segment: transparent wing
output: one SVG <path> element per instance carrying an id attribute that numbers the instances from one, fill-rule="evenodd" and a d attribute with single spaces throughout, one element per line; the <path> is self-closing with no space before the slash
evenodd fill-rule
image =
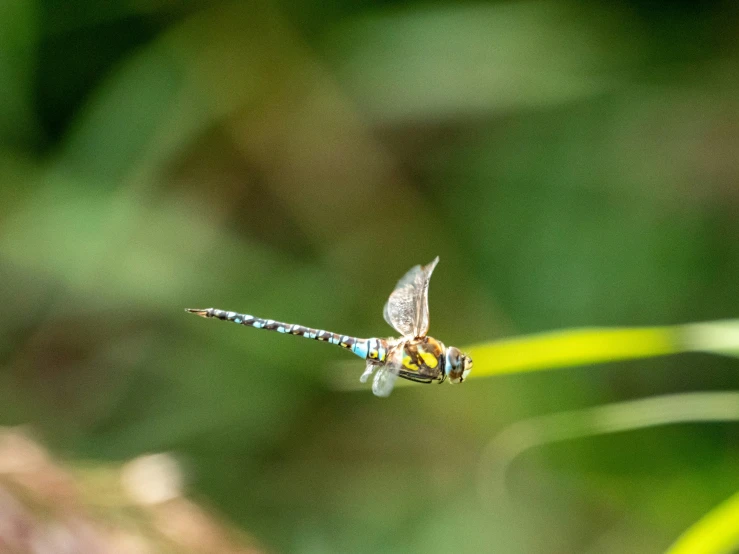
<path id="1" fill-rule="evenodd" d="M 393 389 L 398 376 L 398 369 L 395 365 L 387 364 L 379 367 L 379 368 L 375 374 L 372 386 L 372 390 L 375 395 L 379 397 L 388 397 Z"/>
<path id="2" fill-rule="evenodd" d="M 428 297 L 429 280 L 433 271 L 439 260 L 438 255 L 432 262 L 425 266 L 418 265 L 409 270 L 397 284 L 395 289 L 391 294 L 384 308 L 384 318 L 392 327 L 405 336 L 420 337 L 424 336 L 428 330 L 429 322 Z"/>
<path id="3" fill-rule="evenodd" d="M 365 371 L 363 373 L 360 377 L 360 383 L 366 383 L 371 376 L 374 371 L 379 365 L 370 360 L 367 360 L 366 365 Z"/>

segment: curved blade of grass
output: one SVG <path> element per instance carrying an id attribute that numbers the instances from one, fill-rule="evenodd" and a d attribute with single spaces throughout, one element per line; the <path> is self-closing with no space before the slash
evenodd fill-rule
<path id="1" fill-rule="evenodd" d="M 505 475 L 512 462 L 520 455 L 530 449 L 552 443 L 600 435 L 678 423 L 739 421 L 739 392 L 697 392 L 666 395 L 601 405 L 590 408 L 548 414 L 523 420 L 512 424 L 497 434 L 487 446 L 481 459 L 479 479 L 481 494 L 486 498 L 495 491 L 500 495 L 505 491 Z"/>
<path id="2" fill-rule="evenodd" d="M 729 554 L 739 549 L 739 492 L 709 512 L 684 532 L 672 546 L 667 550 L 665 554 Z"/>
<path id="3" fill-rule="evenodd" d="M 663 425 L 692 422 L 718 422 L 739 421 L 739 392 L 698 392 L 667 395 L 636 400 L 607 404 L 590 408 L 543 415 L 516 422 L 498 433 L 486 447 L 481 459 L 478 476 L 478 491 L 484 503 L 494 504 L 507 499 L 505 483 L 508 469 L 516 458 L 532 448 L 563 441 Z M 666 554 L 731 554 L 739 545 L 739 492 L 707 514 L 681 535 L 675 543 L 667 550 Z"/>

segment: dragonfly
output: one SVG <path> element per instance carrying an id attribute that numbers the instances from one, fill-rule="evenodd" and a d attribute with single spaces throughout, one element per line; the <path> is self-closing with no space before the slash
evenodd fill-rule
<path id="1" fill-rule="evenodd" d="M 442 342 L 427 335 L 429 324 L 428 291 L 430 278 L 439 260 L 438 256 L 426 266 L 416 265 L 401 278 L 385 304 L 383 314 L 385 321 L 403 336 L 386 338 L 359 338 L 240 313 L 212 308 L 202 309 L 186 309 L 186 311 L 205 318 L 214 318 L 260 329 L 264 329 L 330 343 L 348 350 L 366 361 L 366 368 L 359 380 L 365 384 L 373 374 L 372 391 L 377 397 L 386 397 L 390 395 L 398 378 L 420 383 L 443 382 L 448 379 L 451 384 L 461 383 L 468 377 L 473 365 L 472 358 L 454 346 L 447 347 Z"/>

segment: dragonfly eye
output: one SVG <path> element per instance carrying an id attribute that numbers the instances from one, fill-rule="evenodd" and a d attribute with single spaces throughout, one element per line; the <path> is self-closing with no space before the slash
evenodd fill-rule
<path id="1" fill-rule="evenodd" d="M 470 357 L 465 355 L 463 358 L 463 365 L 462 380 L 466 379 L 471 371 L 473 366 L 473 362 L 471 358 Z"/>
<path id="2" fill-rule="evenodd" d="M 467 375 L 471 366 L 471 359 L 454 346 L 447 348 L 445 363 L 445 371 L 452 384 L 461 383 Z"/>

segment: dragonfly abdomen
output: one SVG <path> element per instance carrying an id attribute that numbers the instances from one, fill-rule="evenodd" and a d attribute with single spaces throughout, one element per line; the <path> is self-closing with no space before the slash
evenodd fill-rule
<path id="1" fill-rule="evenodd" d="M 187 309 L 187 311 L 205 318 L 214 318 L 256 328 L 294 335 L 329 343 L 334 344 L 351 351 L 359 357 L 384 361 L 387 351 L 387 346 L 379 343 L 387 343 L 381 339 L 364 339 L 343 335 L 320 329 L 311 328 L 296 324 L 291 324 L 240 313 L 212 308 L 206 309 Z"/>
<path id="2" fill-rule="evenodd" d="M 375 361 L 381 363 L 386 361 L 388 352 L 388 343 L 386 339 L 373 338 L 368 339 L 358 339 L 358 341 L 363 343 L 353 352 L 357 355 L 368 360 Z"/>

